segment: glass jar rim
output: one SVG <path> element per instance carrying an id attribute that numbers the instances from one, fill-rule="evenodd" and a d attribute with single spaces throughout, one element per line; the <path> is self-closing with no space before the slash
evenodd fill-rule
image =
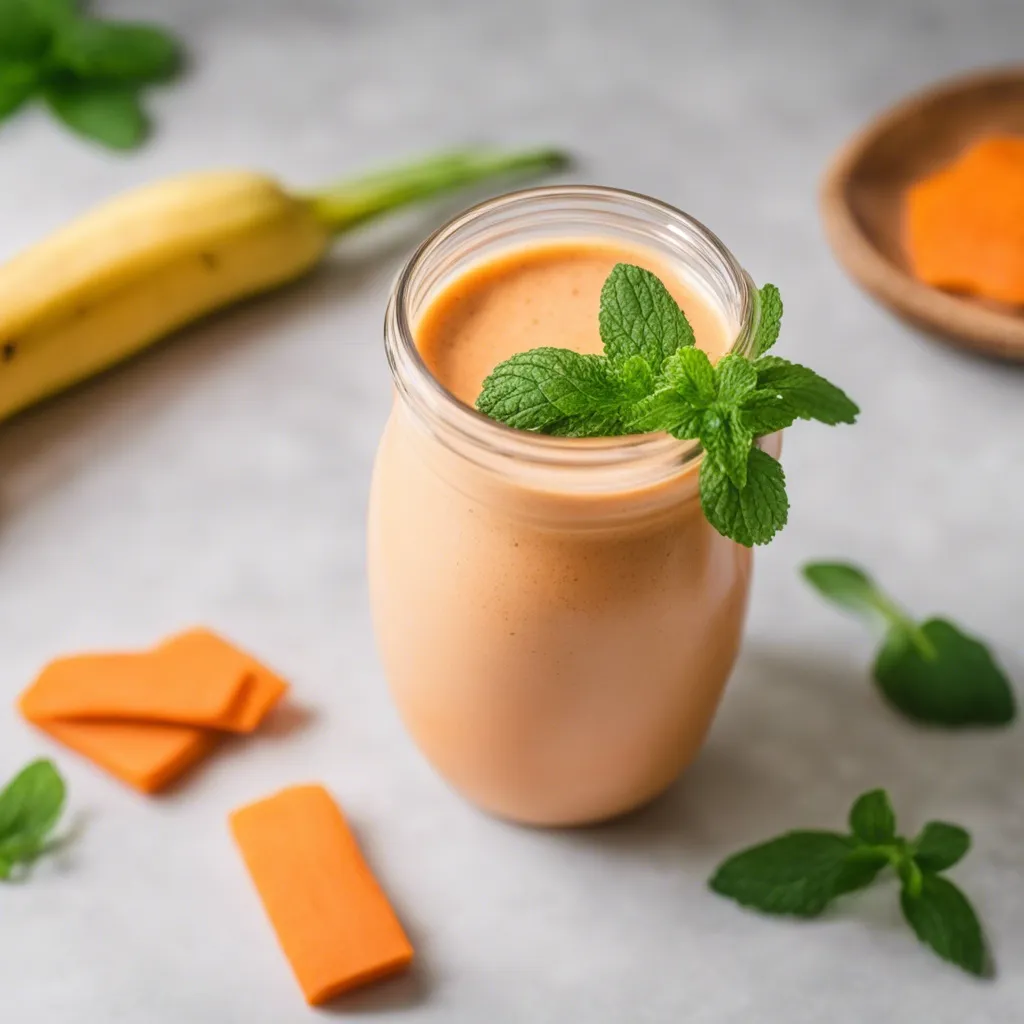
<path id="1" fill-rule="evenodd" d="M 740 297 L 739 330 L 728 352 L 744 354 L 750 352 L 760 310 L 757 291 L 746 272 L 719 237 L 698 220 L 671 205 L 641 193 L 595 185 L 554 185 L 519 190 L 483 201 L 463 211 L 427 237 L 407 261 L 394 285 L 386 314 L 384 336 L 388 364 L 399 395 L 420 422 L 449 447 L 487 467 L 511 459 L 520 470 L 557 471 L 564 488 L 566 471 L 575 477 L 578 491 L 604 490 L 600 477 L 604 472 L 615 478 L 614 487 L 658 482 L 676 474 L 703 454 L 699 443 L 656 433 L 600 438 L 560 438 L 513 428 L 490 418 L 451 394 L 429 369 L 416 344 L 410 312 L 411 292 L 417 277 L 446 242 L 487 216 L 544 201 L 577 200 L 626 204 L 663 219 L 669 230 L 700 240 L 737 289 Z"/>

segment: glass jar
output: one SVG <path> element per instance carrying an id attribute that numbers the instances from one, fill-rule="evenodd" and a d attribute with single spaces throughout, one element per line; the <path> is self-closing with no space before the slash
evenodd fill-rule
<path id="1" fill-rule="evenodd" d="M 690 217 L 648 197 L 606 188 L 571 186 L 532 189 L 493 199 L 462 214 L 429 238 L 410 259 L 394 288 L 386 314 L 385 343 L 397 396 L 376 457 L 369 512 L 369 579 L 375 631 L 390 688 L 403 720 L 422 752 L 454 787 L 492 814 L 532 824 L 577 824 L 611 817 L 646 802 L 672 782 L 702 745 L 739 648 L 751 572 L 751 552 L 718 534 L 701 514 L 697 482 L 700 446 L 659 435 L 580 440 L 547 437 L 506 428 L 452 397 L 429 372 L 413 340 L 416 320 L 443 287 L 475 263 L 506 250 L 554 240 L 607 239 L 651 250 L 701 291 L 728 323 L 736 351 L 748 351 L 757 314 L 757 292 L 746 274 L 716 236 Z"/>

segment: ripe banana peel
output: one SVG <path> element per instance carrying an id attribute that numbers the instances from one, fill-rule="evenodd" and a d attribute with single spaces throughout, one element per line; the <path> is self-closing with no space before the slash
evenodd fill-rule
<path id="1" fill-rule="evenodd" d="M 0 422 L 32 404 L 133 355 L 175 329 L 222 306 L 295 279 L 318 263 L 337 234 L 399 207 L 499 174 L 551 170 L 565 163 L 563 155 L 550 150 L 508 154 L 474 150 L 446 154 L 306 195 L 289 193 L 268 176 L 242 171 L 196 173 L 146 186 L 101 205 L 0 268 Z"/>

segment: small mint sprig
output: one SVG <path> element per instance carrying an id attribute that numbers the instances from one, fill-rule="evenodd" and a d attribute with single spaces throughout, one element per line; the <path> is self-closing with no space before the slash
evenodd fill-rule
<path id="1" fill-rule="evenodd" d="M 959 862 L 970 848 L 970 835 L 961 827 L 943 822 L 929 822 L 912 842 L 896 834 L 896 819 L 887 793 L 880 789 L 864 793 L 854 802 L 849 815 L 850 833 L 823 831 L 793 831 L 735 854 L 722 863 L 708 883 L 712 890 L 749 908 L 770 914 L 813 917 L 822 913 L 837 897 L 869 886 L 884 868 L 892 866 L 901 882 L 901 906 L 905 918 L 921 942 L 931 947 L 939 956 L 976 975 L 984 976 L 990 969 L 983 932 L 977 916 L 966 896 L 941 873 Z"/>
<path id="2" fill-rule="evenodd" d="M 65 802 L 65 783 L 51 761 L 39 760 L 28 764 L 0 793 L 0 880 L 7 880 L 18 865 L 28 865 L 46 851 L 49 836 L 59 819 Z"/>
<path id="3" fill-rule="evenodd" d="M 99 19 L 80 14 L 78 0 L 0 0 L 0 122 L 7 119 L 36 97 L 43 99 L 56 117 L 75 133 L 113 149 L 131 149 L 143 143 L 150 126 L 139 96 L 144 88 L 171 79 L 179 70 L 183 59 L 180 45 L 172 35 L 157 26 Z"/>
<path id="4" fill-rule="evenodd" d="M 497 366 L 485 381 L 476 406 L 483 413 L 511 427 L 564 437 L 599 437 L 663 431 L 679 439 L 699 441 L 704 451 L 698 479 L 705 518 L 722 534 L 745 546 L 768 543 L 788 520 L 788 501 L 781 464 L 758 447 L 757 439 L 787 427 L 800 418 L 831 424 L 854 423 L 859 409 L 840 389 L 804 366 L 767 354 L 778 339 L 783 309 L 779 290 L 767 284 L 758 293 L 758 321 L 749 356 L 732 353 L 715 364 L 696 346 L 693 331 L 685 315 L 660 280 L 650 271 L 628 264 L 616 264 L 603 286 L 598 320 L 605 355 L 584 355 L 561 348 L 540 348 L 517 354 Z"/>
<path id="5" fill-rule="evenodd" d="M 825 599 L 874 623 L 881 623 L 885 636 L 872 668 L 875 680 L 885 699 L 900 712 L 918 722 L 946 727 L 1003 726 L 1015 720 L 1016 702 L 1011 684 L 986 645 L 942 617 L 917 622 L 882 591 L 864 571 L 848 563 L 809 563 L 802 569 L 806 579 Z"/>

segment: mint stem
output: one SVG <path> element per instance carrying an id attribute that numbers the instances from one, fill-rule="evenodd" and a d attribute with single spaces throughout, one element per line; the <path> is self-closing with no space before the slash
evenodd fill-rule
<path id="1" fill-rule="evenodd" d="M 893 625 L 903 630 L 919 653 L 925 660 L 932 661 L 937 658 L 938 653 L 934 646 L 917 623 L 899 606 L 884 594 L 879 593 L 879 608 L 886 619 Z"/>
<path id="2" fill-rule="evenodd" d="M 411 164 L 389 169 L 328 187 L 305 195 L 315 216 L 333 232 L 340 233 L 398 208 L 494 177 L 514 173 L 538 173 L 560 169 L 569 163 L 566 153 L 552 149 L 512 152 L 472 149 L 438 154 Z"/>

